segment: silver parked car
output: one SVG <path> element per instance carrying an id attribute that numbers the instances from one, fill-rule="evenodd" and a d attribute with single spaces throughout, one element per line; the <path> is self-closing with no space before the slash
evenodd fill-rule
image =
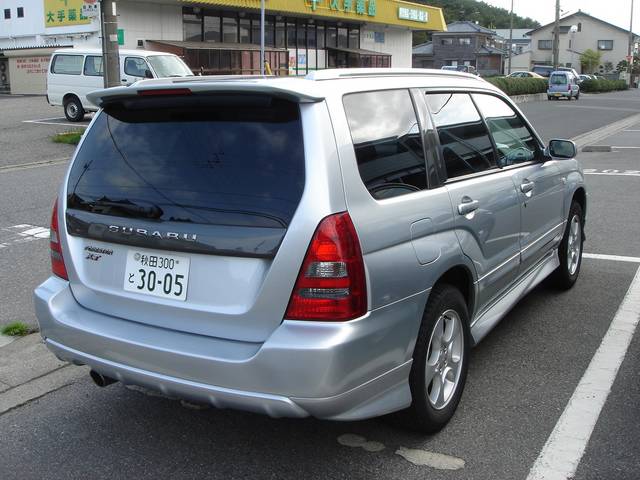
<path id="1" fill-rule="evenodd" d="M 547 148 L 516 106 L 500 91 L 474 75 L 434 70 L 349 69 L 318 71 L 303 79 L 206 77 L 142 81 L 133 86 L 97 91 L 88 96 L 101 109 L 83 136 L 54 206 L 51 227 L 52 276 L 35 290 L 35 306 L 45 344 L 61 359 L 91 366 L 93 379 L 101 387 L 117 380 L 200 402 L 281 416 L 357 420 L 399 411 L 398 418 L 421 431 L 436 432 L 451 418 L 462 395 L 469 364 L 469 352 L 523 296 L 550 275 L 560 288 L 571 288 L 580 272 L 587 195 L 573 142 L 554 139 Z"/>

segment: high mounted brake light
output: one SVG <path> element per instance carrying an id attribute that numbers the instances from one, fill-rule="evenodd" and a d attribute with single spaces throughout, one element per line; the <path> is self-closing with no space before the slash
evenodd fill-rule
<path id="1" fill-rule="evenodd" d="M 156 89 L 142 90 L 138 91 L 138 95 L 143 96 L 170 96 L 191 95 L 192 91 L 187 88 L 178 88 L 174 89 Z"/>
<path id="2" fill-rule="evenodd" d="M 305 257 L 290 299 L 285 318 L 295 320 L 341 321 L 350 320 L 364 315 L 367 310 L 367 293 L 363 259 L 358 237 L 348 212 L 344 212 L 323 218 L 316 230 Z"/>

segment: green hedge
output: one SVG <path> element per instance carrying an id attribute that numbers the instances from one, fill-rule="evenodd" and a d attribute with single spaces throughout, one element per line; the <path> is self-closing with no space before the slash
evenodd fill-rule
<path id="1" fill-rule="evenodd" d="M 605 79 L 601 80 L 586 80 L 580 85 L 581 91 L 586 92 L 607 92 L 620 90 L 624 90 L 628 89 L 627 83 L 623 80 L 608 80 Z"/>
<path id="2" fill-rule="evenodd" d="M 547 79 L 531 78 L 518 78 L 496 77 L 486 78 L 486 80 L 494 85 L 510 96 L 531 94 L 546 93 L 548 84 Z"/>

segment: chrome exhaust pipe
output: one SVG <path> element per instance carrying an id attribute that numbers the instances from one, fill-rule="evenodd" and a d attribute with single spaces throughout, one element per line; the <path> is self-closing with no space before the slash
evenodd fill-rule
<path id="1" fill-rule="evenodd" d="M 90 376 L 96 385 L 102 388 L 117 382 L 117 380 L 109 377 L 104 376 L 94 370 L 90 370 Z"/>

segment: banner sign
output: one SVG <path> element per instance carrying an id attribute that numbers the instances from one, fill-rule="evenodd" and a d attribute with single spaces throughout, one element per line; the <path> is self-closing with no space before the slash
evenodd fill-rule
<path id="1" fill-rule="evenodd" d="M 91 19 L 83 15 L 82 8 L 85 0 L 44 0 L 44 22 L 46 28 L 78 25 L 91 24 Z"/>

